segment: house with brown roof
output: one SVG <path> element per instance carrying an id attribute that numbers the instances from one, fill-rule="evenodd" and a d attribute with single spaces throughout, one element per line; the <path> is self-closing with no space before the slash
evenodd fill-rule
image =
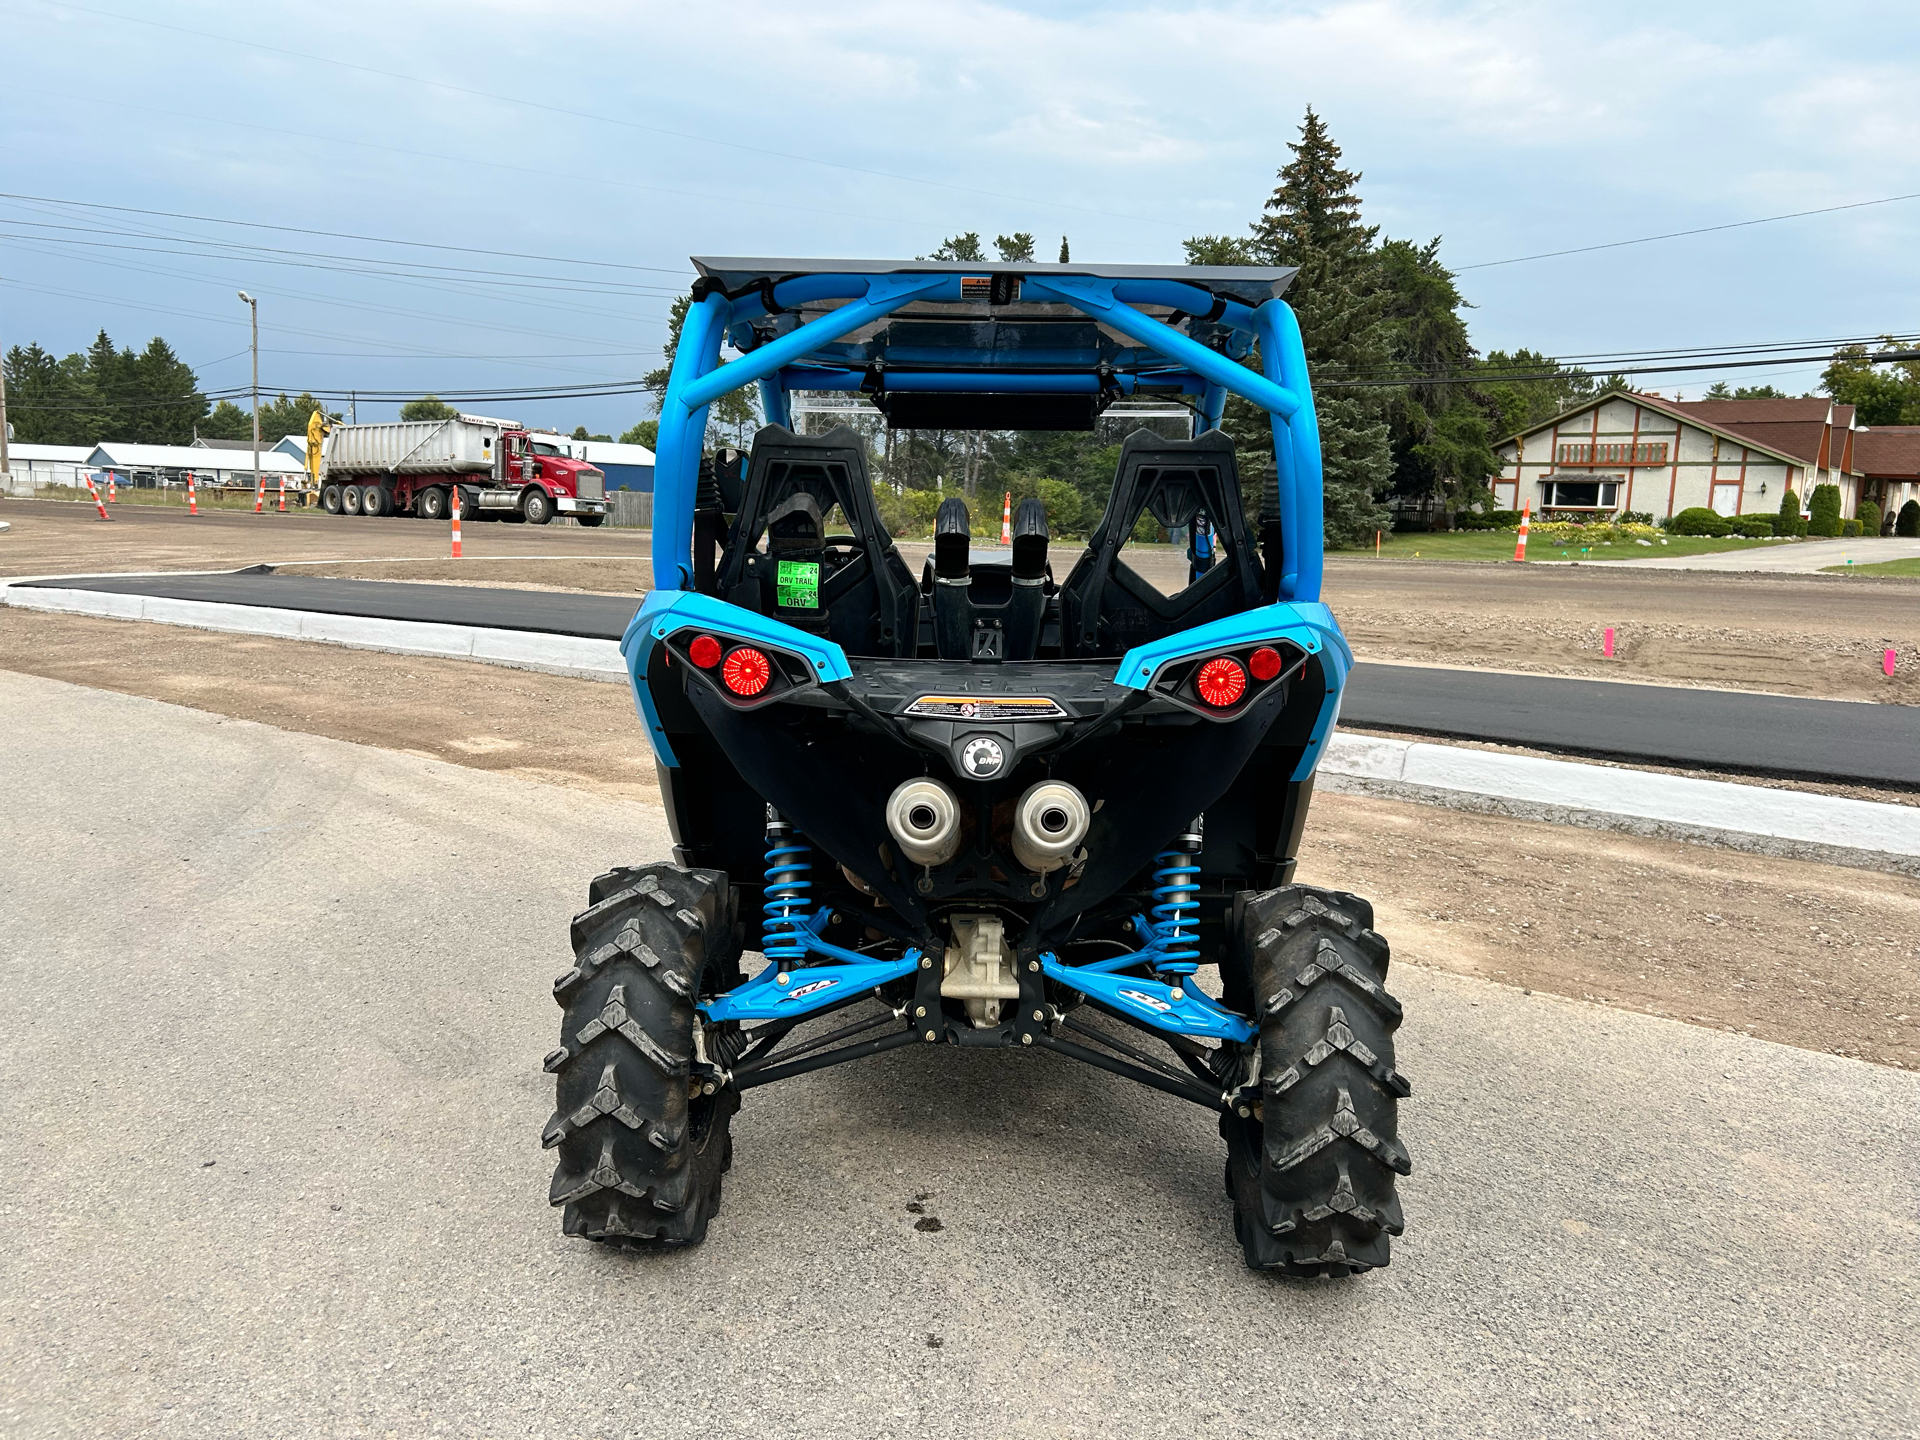
<path id="1" fill-rule="evenodd" d="M 1804 506 L 1815 484 L 1832 483 L 1841 489 L 1843 516 L 1852 517 L 1862 493 L 1857 444 L 1860 431 L 1853 408 L 1823 399 L 1674 401 L 1655 395 L 1623 391 L 1606 393 L 1495 445 L 1504 467 L 1491 481 L 1497 507 L 1580 517 L 1632 510 L 1664 518 L 1687 508 L 1706 507 L 1723 514 L 1777 513 L 1784 489 L 1793 488 Z"/>
<path id="2" fill-rule="evenodd" d="M 1874 500 L 1882 509 L 1882 533 L 1890 533 L 1898 510 L 1909 501 L 1920 501 L 1920 426 L 1875 426 L 1861 428 L 1856 435 L 1855 458 L 1862 475 L 1862 498 Z"/>

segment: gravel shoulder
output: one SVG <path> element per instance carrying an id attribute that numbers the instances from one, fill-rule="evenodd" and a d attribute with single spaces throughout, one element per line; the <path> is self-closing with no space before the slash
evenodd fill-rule
<path id="1" fill-rule="evenodd" d="M 1301 859 L 1302 879 L 1367 893 L 1404 961 L 1898 1066 L 1920 1068 L 1920 883 L 1894 876 L 1328 793 L 1316 798 Z M 0 668 L 152 698 L 238 718 L 626 799 L 658 800 L 653 763 L 623 687 L 457 661 L 434 660 L 129 622 L 0 609 Z"/>
<path id="2" fill-rule="evenodd" d="M 679 1255 L 628 1256 L 560 1237 L 537 1137 L 554 1092 L 540 1066 L 559 1019 L 549 991 L 587 874 L 663 851 L 660 809 L 13 674 L 0 675 L 0 717 L 18 765 L 0 825 L 13 883 L 0 889 L 1 1124 L 12 1163 L 0 1168 L 0 1432 L 10 1436 L 733 1436 L 1227 1439 L 1287 1430 L 1396 1439 L 1911 1435 L 1920 1416 L 1913 1231 L 1919 1078 L 1883 1068 L 1397 963 L 1391 982 L 1408 1009 L 1396 1059 L 1416 1085 L 1400 1130 L 1416 1160 L 1392 1267 L 1349 1283 L 1295 1283 L 1243 1269 L 1220 1190 L 1222 1144 L 1204 1111 L 1050 1055 L 917 1046 L 749 1093 L 735 1127 L 735 1166 L 707 1244 Z"/>

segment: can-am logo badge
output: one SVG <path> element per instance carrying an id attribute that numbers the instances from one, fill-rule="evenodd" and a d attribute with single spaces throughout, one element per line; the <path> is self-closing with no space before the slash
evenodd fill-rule
<path id="1" fill-rule="evenodd" d="M 961 767 L 973 778 L 988 778 L 998 773 L 1004 764 L 1004 751 L 1000 744 L 991 738 L 982 736 L 970 739 L 961 747 Z"/>
<path id="2" fill-rule="evenodd" d="M 838 980 L 830 979 L 820 979 L 791 991 L 785 998 L 790 1002 L 832 987 L 838 984 Z"/>
<path id="3" fill-rule="evenodd" d="M 1122 998 L 1130 1000 L 1144 1007 L 1163 1013 L 1171 1011 L 1174 1007 L 1169 1003 L 1142 991 L 1131 989 L 1122 989 L 1118 993 Z"/>

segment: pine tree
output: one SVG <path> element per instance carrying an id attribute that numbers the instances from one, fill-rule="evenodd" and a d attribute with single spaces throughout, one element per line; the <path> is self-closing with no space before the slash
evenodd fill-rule
<path id="1" fill-rule="evenodd" d="M 1299 270 L 1286 295 L 1298 319 L 1314 389 L 1321 436 L 1326 538 L 1331 546 L 1356 546 L 1388 521 L 1378 496 L 1388 485 L 1393 466 L 1387 415 L 1397 396 L 1390 388 L 1339 387 L 1341 379 L 1377 376 L 1391 361 L 1394 331 L 1379 278 L 1373 243 L 1378 228 L 1362 224 L 1358 173 L 1340 168 L 1341 153 L 1319 116 L 1308 107 L 1297 142 L 1288 143 L 1294 157 L 1279 173 L 1279 182 L 1247 239 L 1205 235 L 1185 242 L 1189 263 L 1294 266 Z M 1259 471 L 1272 465 L 1271 431 L 1265 415 L 1247 403 L 1230 398 L 1223 424 L 1242 456 L 1243 490 L 1256 489 Z"/>
<path id="2" fill-rule="evenodd" d="M 1070 253 L 1067 235 L 1063 235 L 1061 241 L 1058 260 L 1057 264 L 1070 264 Z"/>
<path id="3" fill-rule="evenodd" d="M 191 367 L 182 362 L 162 338 L 155 336 L 141 355 L 131 358 L 128 368 L 135 405 L 131 407 L 125 436 L 143 443 L 185 445 L 192 441 L 195 424 L 206 412 L 206 401 Z"/>
<path id="4" fill-rule="evenodd" d="M 1011 236 L 996 236 L 995 245 L 1001 260 L 1008 263 L 1032 262 L 1035 258 L 1034 237 L 1030 232 L 1017 232 Z"/>

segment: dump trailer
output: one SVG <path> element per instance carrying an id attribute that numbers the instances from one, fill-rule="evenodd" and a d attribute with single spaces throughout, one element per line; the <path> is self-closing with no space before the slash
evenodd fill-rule
<path id="1" fill-rule="evenodd" d="M 557 437 L 546 437 L 511 421 L 461 414 L 448 419 L 336 426 L 325 436 L 321 469 L 321 507 L 328 512 L 370 516 L 410 514 L 426 519 L 446 519 L 457 489 L 464 518 L 501 518 L 543 525 L 560 513 L 590 527 L 603 523 L 607 508 L 603 471 L 567 455 Z"/>

